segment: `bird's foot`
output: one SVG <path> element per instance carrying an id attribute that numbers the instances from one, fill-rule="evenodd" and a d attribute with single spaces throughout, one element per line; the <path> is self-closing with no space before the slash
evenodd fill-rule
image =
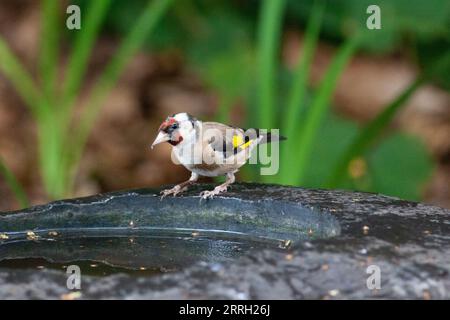
<path id="1" fill-rule="evenodd" d="M 164 190 L 160 192 L 161 196 L 161 200 L 165 197 L 172 194 L 174 197 L 183 192 L 187 190 L 187 187 L 182 188 L 180 185 L 177 185 L 173 187 L 174 188 Z"/>
<path id="2" fill-rule="evenodd" d="M 216 187 L 215 186 L 214 190 L 209 191 L 209 190 L 202 191 L 200 194 L 201 199 L 205 199 L 212 198 L 217 195 L 219 194 L 227 191 L 227 186 L 220 185 Z"/>

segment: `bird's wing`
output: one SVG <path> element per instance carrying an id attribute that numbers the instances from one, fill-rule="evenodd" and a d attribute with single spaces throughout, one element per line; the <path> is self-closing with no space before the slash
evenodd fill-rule
<path id="1" fill-rule="evenodd" d="M 221 154 L 226 159 L 232 156 L 235 156 L 255 145 L 258 138 L 256 131 L 253 135 L 251 132 L 247 132 L 240 128 L 233 127 L 215 122 L 203 122 L 203 139 L 214 151 Z"/>

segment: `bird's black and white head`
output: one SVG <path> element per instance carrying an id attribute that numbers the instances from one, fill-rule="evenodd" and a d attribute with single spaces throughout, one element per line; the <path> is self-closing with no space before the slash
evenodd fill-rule
<path id="1" fill-rule="evenodd" d="M 193 117 L 187 113 L 178 113 L 168 117 L 160 126 L 158 135 L 150 147 L 153 148 L 154 146 L 163 142 L 169 142 L 172 146 L 176 146 L 183 142 L 185 143 L 194 139 L 195 139 L 196 133 L 197 120 Z"/>

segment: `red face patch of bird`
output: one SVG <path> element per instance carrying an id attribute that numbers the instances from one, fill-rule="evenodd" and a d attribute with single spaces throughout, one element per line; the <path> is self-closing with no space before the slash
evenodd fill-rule
<path id="1" fill-rule="evenodd" d="M 178 126 L 178 122 L 173 118 L 169 117 L 160 125 L 159 130 L 160 131 L 168 132 L 168 131 L 172 129 L 172 131 L 174 130 L 174 126 Z"/>

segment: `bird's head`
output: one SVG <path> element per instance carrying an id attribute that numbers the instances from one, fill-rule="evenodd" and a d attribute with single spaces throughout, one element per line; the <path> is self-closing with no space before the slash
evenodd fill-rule
<path id="1" fill-rule="evenodd" d="M 190 115 L 186 113 L 180 113 L 167 117 L 166 121 L 163 121 L 159 128 L 159 132 L 157 136 L 151 146 L 152 149 L 154 146 L 163 142 L 169 142 L 173 147 L 177 145 L 183 141 L 191 140 L 195 135 L 195 124 L 197 120 Z"/>

